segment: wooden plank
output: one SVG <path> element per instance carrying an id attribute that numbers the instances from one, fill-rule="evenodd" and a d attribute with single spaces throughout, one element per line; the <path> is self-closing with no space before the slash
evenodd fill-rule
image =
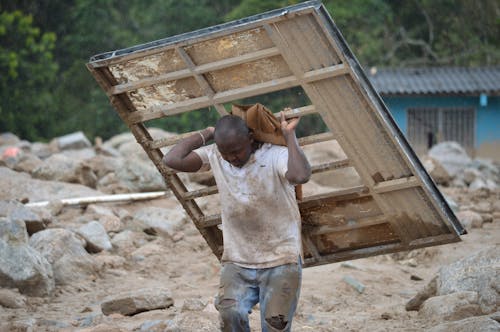
<path id="1" fill-rule="evenodd" d="M 325 132 L 327 133 L 322 133 L 314 135 L 303 137 L 298 139 L 299 145 L 304 146 L 304 145 L 308 145 L 320 142 L 328 141 L 334 139 L 335 139 L 335 135 L 334 135 L 330 132 Z"/>
<path id="2" fill-rule="evenodd" d="M 349 223 L 344 225 L 326 225 L 316 226 L 304 225 L 304 229 L 306 229 L 307 234 L 314 235 L 329 234 L 327 233 L 342 232 L 349 231 L 361 228 L 366 227 L 388 223 L 384 215 L 379 215 L 381 216 L 362 218 L 357 220 L 353 220 Z"/>
<path id="3" fill-rule="evenodd" d="M 303 78 L 304 82 L 308 83 L 325 79 L 338 76 L 345 75 L 349 73 L 349 69 L 343 64 L 337 64 L 337 65 L 310 71 L 304 73 Z"/>
<path id="4" fill-rule="evenodd" d="M 114 95 L 120 94 L 132 91 L 152 85 L 164 83 L 169 81 L 173 81 L 189 77 L 192 75 L 191 71 L 188 69 L 183 69 L 178 71 L 157 75 L 159 76 L 153 76 L 135 81 L 130 82 L 113 86 L 109 89 L 109 94 Z"/>
<path id="5" fill-rule="evenodd" d="M 202 88 L 205 94 L 213 101 L 214 91 L 203 75 L 195 72 L 195 65 L 192 60 L 183 48 L 179 47 L 175 49 L 176 51 L 186 64 L 194 76 L 197 82 Z M 228 114 L 223 105 L 217 103 L 213 103 L 213 105 L 221 116 Z"/>
<path id="6" fill-rule="evenodd" d="M 406 189 L 419 186 L 420 184 L 414 175 L 413 176 L 397 179 L 382 182 L 378 183 L 373 186 L 373 191 L 378 194 L 383 193 Z"/>
<path id="7" fill-rule="evenodd" d="M 209 186 L 211 187 L 203 188 L 198 190 L 192 191 L 187 192 L 182 195 L 182 199 L 189 200 L 206 196 L 218 193 L 218 189 L 217 186 Z"/>

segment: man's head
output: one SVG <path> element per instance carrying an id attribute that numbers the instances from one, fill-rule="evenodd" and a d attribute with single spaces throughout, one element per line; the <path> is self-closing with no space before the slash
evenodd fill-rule
<path id="1" fill-rule="evenodd" d="M 237 167 L 243 167 L 249 159 L 253 151 L 253 135 L 242 118 L 232 115 L 228 115 L 219 119 L 215 127 L 214 139 L 218 149 L 223 159 Z"/>

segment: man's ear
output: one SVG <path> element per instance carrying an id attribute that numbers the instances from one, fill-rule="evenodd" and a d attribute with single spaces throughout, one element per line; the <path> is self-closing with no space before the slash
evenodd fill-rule
<path id="1" fill-rule="evenodd" d="M 248 137 L 251 143 L 252 142 L 253 144 L 254 138 L 254 134 L 252 130 L 250 128 L 248 135 Z"/>

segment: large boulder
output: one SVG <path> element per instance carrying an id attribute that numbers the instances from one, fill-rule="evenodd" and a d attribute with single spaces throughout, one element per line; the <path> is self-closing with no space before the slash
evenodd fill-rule
<path id="1" fill-rule="evenodd" d="M 50 295 L 54 288 L 54 281 L 52 268 L 48 261 L 37 251 L 28 245 L 28 240 L 26 227 L 23 221 L 0 217 L 0 287 L 17 288 L 23 293 L 36 296 L 43 296 Z"/>
<path id="2" fill-rule="evenodd" d="M 55 138 L 55 140 L 60 150 L 81 149 L 91 147 L 91 143 L 90 142 L 83 132 L 79 131 L 74 133 L 69 134 Z"/>
<path id="3" fill-rule="evenodd" d="M 112 245 L 109 237 L 103 225 L 96 221 L 92 221 L 78 228 L 77 232 L 85 239 L 87 244 L 86 248 L 88 252 L 94 253 L 99 252 L 104 250 L 108 250 L 112 249 Z"/>
<path id="4" fill-rule="evenodd" d="M 42 218 L 37 214 L 30 209 L 26 207 L 21 203 L 17 201 L 13 200 L 7 201 L 0 201 L 0 215 L 5 217 L 9 216 L 11 219 L 23 222 L 26 226 L 27 231 L 30 235 L 41 230 L 46 229 L 48 224 L 47 220 Z M 2 227 L 0 224 L 0 230 Z M 27 237 L 26 240 L 27 243 Z"/>
<path id="5" fill-rule="evenodd" d="M 428 154 L 442 166 L 451 177 L 454 177 L 465 169 L 470 165 L 472 161 L 463 147 L 459 143 L 450 141 L 446 141 L 435 145 L 429 150 Z"/>
<path id="6" fill-rule="evenodd" d="M 171 293 L 168 289 L 159 289 L 155 288 L 153 289 L 141 289 L 110 296 L 103 300 L 101 304 L 101 310 L 105 315 L 109 315 L 113 313 L 118 313 L 124 315 L 132 315 L 146 311 L 168 308 L 174 304 L 174 302 Z"/>
<path id="7" fill-rule="evenodd" d="M 474 292 L 478 294 L 477 304 L 479 305 L 481 314 L 489 314 L 496 311 L 500 302 L 500 294 L 499 290 L 500 280 L 500 245 L 496 245 L 464 258 L 457 261 L 440 269 L 436 277 L 432 279 L 426 287 L 407 303 L 406 310 L 419 310 L 426 301 L 433 297 L 465 292 Z"/>
<path id="8" fill-rule="evenodd" d="M 54 273 L 55 280 L 57 284 L 70 284 L 83 278 L 94 275 L 99 271 L 97 265 L 89 254 L 85 249 L 86 241 L 78 236 L 74 233 L 68 230 L 60 228 L 52 228 L 36 233 L 31 237 L 29 242 L 31 246 L 40 252 L 52 266 Z"/>
<path id="9" fill-rule="evenodd" d="M 69 182 L 77 183 L 77 177 L 76 172 L 78 165 L 78 161 L 65 155 L 61 153 L 52 155 L 48 158 L 38 167 L 33 171 L 32 176 L 37 179 L 56 181 Z"/>
<path id="10" fill-rule="evenodd" d="M 472 317 L 457 321 L 449 322 L 440 324 L 426 331 L 430 332 L 492 332 L 496 332 L 500 331 L 500 323 L 497 321 L 487 316 L 481 316 L 477 317 Z"/>
<path id="11" fill-rule="evenodd" d="M 186 214 L 184 210 L 180 209 L 170 209 L 155 207 L 149 207 L 138 210 L 135 214 L 133 221 L 137 225 L 150 234 L 161 234 L 166 236 L 172 238 L 177 231 L 181 230 L 186 221 Z"/>

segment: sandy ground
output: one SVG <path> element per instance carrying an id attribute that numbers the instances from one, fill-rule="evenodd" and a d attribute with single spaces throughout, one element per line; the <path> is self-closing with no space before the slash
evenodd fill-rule
<path id="1" fill-rule="evenodd" d="M 0 320 L 4 322 L 34 319 L 46 321 L 50 331 L 74 331 L 84 321 L 91 322 L 91 327 L 105 322 L 109 326 L 119 326 L 125 330 L 138 330 L 143 321 L 159 319 L 171 319 L 179 315 L 185 301 L 195 299 L 207 304 L 205 310 L 195 315 L 207 315 L 213 322 L 217 317 L 212 301 L 218 289 L 219 263 L 193 225 L 188 222 L 182 231 L 183 237 L 176 242 L 166 238 L 150 236 L 144 250 L 144 260 L 127 259 L 124 263 L 113 263 L 118 256 L 115 252 L 94 254 L 97 260 L 108 262 L 100 274 L 76 284 L 57 287 L 54 295 L 50 298 L 29 298 L 29 307 L 22 309 L 0 308 Z M 293 327 L 294 331 L 422 331 L 439 323 L 424 319 L 415 312 L 405 312 L 405 303 L 432 278 L 441 266 L 490 246 L 500 245 L 500 220 L 495 220 L 478 229 L 473 229 L 457 243 L 416 250 L 411 252 L 380 256 L 308 268 L 304 269 L 302 291 Z M 106 317 L 101 314 L 100 304 L 106 296 L 129 290 L 150 287 L 170 288 L 175 303 L 173 307 L 139 314 L 132 317 L 114 315 Z M 146 206 L 180 207 L 173 197 L 119 206 L 132 212 Z M 342 279 L 347 276 L 353 277 L 366 287 L 361 294 Z M 251 331 L 260 331 L 259 311 L 257 307 L 251 315 Z M 77 208 L 66 208 L 63 212 L 69 220 L 80 213 Z M 207 332 L 215 329 L 207 327 Z M 467 198 L 457 197 L 459 201 Z"/>

